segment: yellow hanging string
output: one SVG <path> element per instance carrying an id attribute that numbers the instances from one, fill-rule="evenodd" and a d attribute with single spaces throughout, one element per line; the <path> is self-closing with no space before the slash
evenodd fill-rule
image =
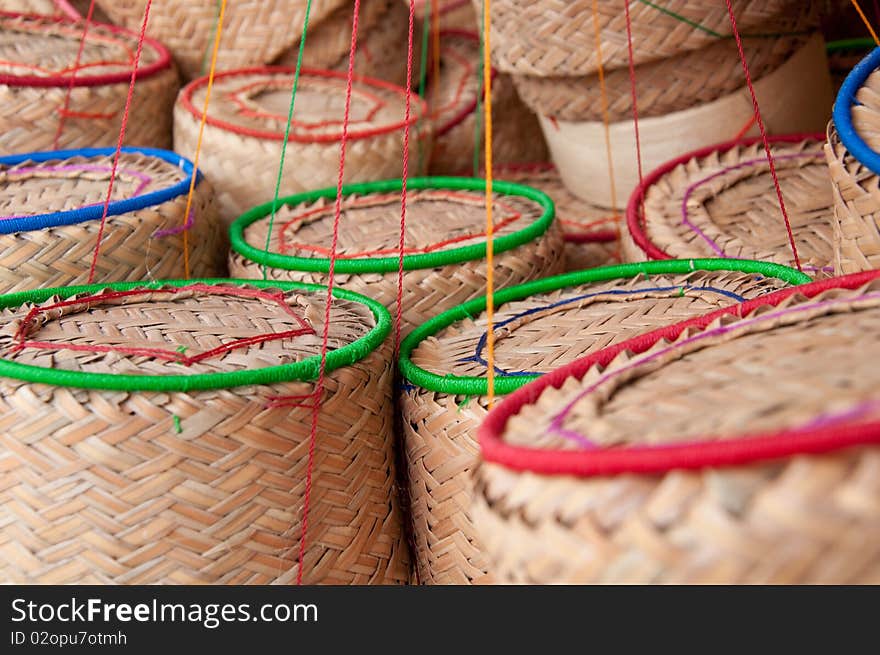
<path id="1" fill-rule="evenodd" d="M 184 224 L 185 228 L 189 220 L 198 170 L 200 151 L 202 146 L 203 136 L 216 68 L 219 46 L 221 39 L 222 27 L 227 0 L 221 0 L 216 29 L 203 109 L 200 122 L 196 148 L 193 160 L 193 172 L 188 193 L 184 215 Z M 188 229 L 183 230 L 183 236 L 185 277 L 190 280 L 189 246 L 188 239 Z"/>
<path id="2" fill-rule="evenodd" d="M 494 404 L 494 390 L 495 367 L 494 346 L 495 342 L 494 331 L 494 240 L 492 173 L 492 113 L 490 43 L 490 0 L 484 0 L 483 9 L 483 30 L 484 36 L 483 55 L 484 118 L 485 144 L 484 161 L 485 173 L 486 235 L 486 264 L 487 268 L 486 281 L 487 290 L 486 297 L 487 329 L 486 352 L 488 390 L 487 394 L 489 410 Z"/>
<path id="3" fill-rule="evenodd" d="M 867 17 L 862 9 L 859 4 L 857 0 L 851 0 L 852 4 L 858 13 L 868 30 L 876 45 L 880 47 L 880 39 L 871 25 Z"/>

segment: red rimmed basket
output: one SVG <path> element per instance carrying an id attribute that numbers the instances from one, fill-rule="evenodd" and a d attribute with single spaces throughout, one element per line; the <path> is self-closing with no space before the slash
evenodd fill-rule
<path id="1" fill-rule="evenodd" d="M 266 67 L 222 72 L 216 75 L 204 133 L 200 168 L 216 187 L 221 207 L 221 218 L 227 223 L 248 209 L 274 197 L 294 72 L 293 68 Z M 339 174 L 339 145 L 346 89 L 346 73 L 303 68 L 299 81 L 294 118 L 289 136 L 280 193 L 286 195 L 335 185 Z M 380 80 L 356 77 L 354 82 L 346 149 L 345 182 L 356 182 L 400 176 L 403 151 L 405 89 Z M 182 152 L 195 152 L 207 78 L 201 78 L 190 83 L 182 90 L 174 111 L 175 148 Z M 430 143 L 430 124 L 425 119 L 425 103 L 413 94 L 410 125 L 418 124 L 418 132 L 412 126 L 410 172 L 414 175 L 419 172 L 416 149 Z"/>
<path id="2" fill-rule="evenodd" d="M 118 139 L 131 78 L 131 69 L 139 35 L 110 25 L 91 24 L 83 49 L 80 68 L 75 74 L 68 105 L 66 101 L 71 79 L 70 68 L 75 61 L 82 37 L 83 24 L 70 18 L 0 12 L 0 34 L 4 35 L 5 45 L 0 51 L 0 155 L 51 149 L 115 146 Z M 168 148 L 171 144 L 171 111 L 178 89 L 177 75 L 167 50 L 157 41 L 148 38 L 144 43 L 131 104 L 124 144 Z"/>
<path id="3" fill-rule="evenodd" d="M 474 158 L 483 163 L 485 135 L 481 126 L 478 134 L 477 120 L 482 125 L 483 116 L 477 116 L 478 101 L 482 99 L 483 87 L 480 69 L 480 39 L 477 33 L 463 30 L 445 29 L 440 31 L 440 62 L 439 79 L 431 79 L 426 97 L 434 129 L 434 138 L 430 158 L 429 171 L 435 175 L 452 175 L 473 167 Z M 534 113 L 520 101 L 510 77 L 492 70 L 493 132 L 492 136 L 493 162 L 499 164 L 540 161 L 546 161 L 548 154 L 539 123 Z"/>
<path id="4" fill-rule="evenodd" d="M 793 266 L 794 256 L 762 141 L 756 137 L 703 148 L 670 161 L 648 174 L 630 198 L 626 212 L 628 232 L 623 239 L 623 251 L 627 260 L 697 257 L 726 257 L 762 260 Z M 802 267 L 810 275 L 827 277 L 833 274 L 833 199 L 828 169 L 824 156 L 824 134 L 802 134 L 770 137 L 771 152 Z"/>
<path id="5" fill-rule="evenodd" d="M 475 475 L 474 519 L 500 581 L 514 583 L 877 583 L 880 578 L 880 514 L 876 470 L 880 457 L 880 405 L 871 351 L 877 348 L 876 332 L 880 317 L 880 271 L 871 271 L 784 290 L 612 346 L 547 375 L 507 397 L 480 428 L 482 462 Z"/>

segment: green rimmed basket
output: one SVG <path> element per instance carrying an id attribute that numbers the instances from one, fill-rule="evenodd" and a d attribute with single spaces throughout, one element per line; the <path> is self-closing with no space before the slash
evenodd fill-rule
<path id="1" fill-rule="evenodd" d="M 319 412 L 315 408 L 327 288 L 294 283 L 210 280 L 119 283 L 32 291 L 1 296 L 3 356 L 0 362 L 0 580 L 8 583 L 255 584 L 295 582 L 298 577 L 312 418 L 317 424 L 302 578 L 305 583 L 406 583 L 409 569 L 395 494 L 391 390 L 392 371 L 385 339 L 390 330 L 389 312 L 373 300 L 342 290 L 333 290 L 325 375 Z"/>
<path id="2" fill-rule="evenodd" d="M 665 260 L 605 267 L 546 278 L 500 291 L 495 295 L 495 393 L 508 394 L 544 373 L 607 346 L 666 325 L 791 285 L 809 282 L 811 278 L 790 268 L 769 263 L 727 259 Z M 470 518 L 471 486 L 469 471 L 475 466 L 478 449 L 475 431 L 487 412 L 488 386 L 485 355 L 486 301 L 484 296 L 454 308 L 418 327 L 401 344 L 400 369 L 405 381 L 400 397 L 417 574 L 422 583 L 459 584 L 492 582 L 492 573 Z"/>
<path id="3" fill-rule="evenodd" d="M 481 295 L 486 286 L 485 181 L 477 178 L 431 177 L 408 180 L 407 237 L 404 271 L 402 323 L 404 332 L 446 309 Z M 254 208 L 236 220 L 230 230 L 231 243 L 230 270 L 233 277 L 278 279 L 320 283 L 326 282 L 330 264 L 326 246 L 331 243 L 336 189 L 329 188 L 280 199 L 274 221 L 271 202 Z M 343 187 L 335 277 L 337 284 L 380 301 L 390 309 L 397 305 L 401 200 L 401 180 L 387 180 Z M 521 185 L 499 181 L 494 183 L 494 286 L 499 289 L 563 271 L 564 260 L 562 236 L 555 223 L 553 203 L 543 192 Z"/>

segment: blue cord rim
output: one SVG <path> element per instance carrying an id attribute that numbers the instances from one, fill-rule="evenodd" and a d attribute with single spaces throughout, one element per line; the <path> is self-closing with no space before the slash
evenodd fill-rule
<path id="1" fill-rule="evenodd" d="M 880 66 L 880 47 L 878 47 L 857 64 L 847 76 L 836 98 L 832 114 L 833 122 L 843 145 L 850 154 L 875 174 L 880 175 L 880 154 L 873 150 L 861 137 L 855 129 L 852 122 L 851 109 L 857 103 L 856 94 L 870 75 Z"/>
<path id="2" fill-rule="evenodd" d="M 115 216 L 140 210 L 150 206 L 158 205 L 188 193 L 194 169 L 192 162 L 178 154 L 171 151 L 146 147 L 123 147 L 120 152 L 145 155 L 160 159 L 181 169 L 186 173 L 186 177 L 174 185 L 132 198 L 111 202 L 108 208 L 108 216 Z M 9 234 L 77 224 L 93 220 L 100 220 L 103 214 L 103 203 L 97 205 L 58 212 L 54 212 L 0 221 L 0 234 Z M 0 166 L 13 166 L 29 161 L 37 163 L 81 157 L 113 156 L 116 149 L 107 147 L 33 152 L 0 157 Z M 198 171 L 196 179 L 197 184 L 201 181 L 202 175 Z"/>

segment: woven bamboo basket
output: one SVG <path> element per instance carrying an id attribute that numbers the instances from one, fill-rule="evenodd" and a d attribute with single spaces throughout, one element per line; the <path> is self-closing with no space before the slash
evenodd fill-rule
<path id="1" fill-rule="evenodd" d="M 440 74 L 438 80 L 431 80 L 427 97 L 430 113 L 434 127 L 434 137 L 429 168 L 431 173 L 437 175 L 452 175 L 473 167 L 475 155 L 482 166 L 485 134 L 482 128 L 482 116 L 477 116 L 478 102 L 484 91 L 479 67 L 480 55 L 479 34 L 460 30 L 441 30 L 440 35 Z M 492 136 L 493 162 L 500 164 L 545 161 L 549 156 L 537 117 L 519 99 L 510 77 L 493 71 L 492 86 L 493 132 Z"/>
<path id="2" fill-rule="evenodd" d="M 137 35 L 109 25 L 91 24 L 82 53 L 80 71 L 75 74 L 69 102 L 65 104 L 71 82 L 70 69 L 76 58 L 82 37 L 83 25 L 67 18 L 0 12 L 0 109 L 0 155 L 51 149 L 115 146 L 118 139 L 131 78 L 132 59 L 138 40 Z M 171 146 L 171 111 L 178 88 L 177 76 L 167 50 L 156 41 L 146 40 L 143 47 L 124 142 L 129 145 L 166 148 Z"/>
<path id="3" fill-rule="evenodd" d="M 246 584 L 288 583 L 297 581 L 315 384 L 319 367 L 327 289 L 307 285 L 219 280 L 202 280 L 71 287 L 2 296 L 4 356 L 0 361 L 0 458 L 5 479 L 0 491 L 0 581 L 17 583 Z M 393 482 L 392 369 L 385 338 L 390 329 L 390 316 L 377 302 L 336 289 L 331 307 L 326 374 L 318 416 L 302 577 L 304 583 L 399 583 L 407 580 L 408 564 Z"/>
<path id="4" fill-rule="evenodd" d="M 435 11 L 438 18 L 440 29 L 457 29 L 471 31 L 479 28 L 482 14 L 477 12 L 469 0 L 416 0 L 414 4 L 416 18 L 423 23 L 427 13 L 429 22 Z M 401 0 L 405 7 L 409 7 L 409 0 Z"/>
<path id="5" fill-rule="evenodd" d="M 0 11 L 33 14 L 38 14 L 50 16 L 63 16 L 74 19 L 78 19 L 80 14 L 75 7 L 65 0 L 0 0 Z"/>
<path id="6" fill-rule="evenodd" d="M 100 149 L 30 153 L 0 158 L 0 292 L 5 293 L 36 287 L 50 287 L 86 283 L 101 223 L 116 148 Z M 184 216 L 193 172 L 193 164 L 173 152 L 149 149 L 125 148 L 121 153 L 95 271 L 96 279 L 136 280 L 151 277 L 184 277 L 186 256 L 193 275 L 210 276 L 225 272 L 225 236 L 220 229 L 211 187 L 199 174 L 188 219 Z M 185 247 L 184 232 L 188 235 Z"/>
<path id="7" fill-rule="evenodd" d="M 796 264 L 761 138 L 753 138 L 710 147 L 675 159 L 649 174 L 632 195 L 627 210 L 628 233 L 622 240 L 626 260 L 698 257 L 730 257 L 772 261 L 792 267 Z M 803 271 L 815 277 L 833 275 L 833 204 L 829 174 L 823 153 L 824 134 L 773 137 L 770 142 L 775 166 Z"/>
<path id="8" fill-rule="evenodd" d="M 880 327 L 880 271 L 785 290 L 617 344 L 570 364 L 515 392 L 490 414 L 479 430 L 482 462 L 475 473 L 473 516 L 498 581 L 511 583 L 880 583 L 880 511 L 876 468 L 880 451 L 880 398 L 877 394 L 877 331 Z"/>
<path id="9" fill-rule="evenodd" d="M 221 37 L 222 42 L 217 65 L 221 70 L 269 64 L 300 38 L 307 4 L 305 0 L 239 0 L 227 3 Z M 163 0 L 151 4 L 147 33 L 167 45 L 174 57 L 185 79 L 189 80 L 207 72 L 218 17 L 219 5 L 215 0 Z M 97 0 L 98 4 L 115 23 L 136 31 L 141 28 L 146 7 L 146 0 Z M 317 27 L 334 9 L 345 4 L 344 0 L 312 0 L 309 22 L 310 27 Z"/>
<path id="10" fill-rule="evenodd" d="M 407 48 L 409 21 L 409 9 L 396 0 L 361 0 L 358 20 L 358 37 L 354 70 L 355 74 L 381 79 L 400 86 L 406 85 L 407 67 Z M 353 3 L 344 3 L 308 32 L 303 57 L 303 64 L 308 67 L 344 71 L 348 71 L 353 19 Z M 279 57 L 275 64 L 283 66 L 295 66 L 301 41 L 297 41 Z M 414 61 L 418 63 L 420 41 L 418 35 L 414 35 Z"/>
<path id="11" fill-rule="evenodd" d="M 796 53 L 777 69 L 754 83 L 764 125 L 770 134 L 811 133 L 821 131 L 827 122 L 833 95 L 824 44 L 820 35 L 815 35 Z M 742 89 L 713 101 L 668 114 L 639 120 L 642 169 L 648 172 L 675 157 L 737 135 L 744 131 L 748 137 L 759 133 L 754 121 L 754 107 L 748 88 Z M 596 154 L 604 152 L 606 141 L 605 124 L 601 121 L 570 122 L 539 116 L 553 160 L 566 186 L 582 199 L 600 206 L 611 206 L 607 158 Z M 633 121 L 629 119 L 610 124 L 609 130 L 613 153 L 613 167 L 618 190 L 627 193 L 638 185 L 638 166 Z"/>
<path id="12" fill-rule="evenodd" d="M 622 211 L 616 219 L 613 211 L 586 203 L 569 192 L 562 183 L 558 173 L 552 164 L 544 162 L 529 164 L 510 164 L 494 167 L 494 174 L 497 178 L 537 188 L 544 192 L 553 200 L 556 212 L 556 218 L 563 232 L 565 242 L 566 270 L 572 271 L 619 263 L 620 257 L 618 237 L 622 220 Z"/>
<path id="13" fill-rule="evenodd" d="M 260 68 L 225 72 L 216 76 L 204 133 L 200 167 L 217 187 L 222 219 L 227 223 L 248 209 L 274 197 L 288 112 L 294 68 Z M 326 187 L 337 183 L 346 85 L 344 73 L 304 68 L 299 79 L 294 118 L 291 127 L 280 191 L 285 195 Z M 405 90 L 372 78 L 357 78 L 353 87 L 345 164 L 345 182 L 358 182 L 400 175 L 403 152 Z M 174 126 L 175 149 L 181 152 L 195 152 L 208 78 L 199 78 L 184 88 L 175 107 Z M 431 130 L 428 120 L 418 120 L 426 115 L 425 104 L 413 93 L 410 119 L 412 126 L 418 122 L 419 130 L 412 129 L 410 171 L 419 175 L 417 149 L 430 143 Z"/>
<path id="14" fill-rule="evenodd" d="M 877 90 L 880 86 L 880 75 L 876 71 L 880 64 L 880 47 L 862 61 L 847 78 L 840 90 L 834 108 L 833 121 L 828 127 L 828 141 L 825 151 L 831 177 L 834 202 L 834 266 L 838 275 L 870 269 L 880 268 L 880 192 L 878 188 L 878 174 L 880 170 L 880 140 L 877 135 L 877 126 L 880 122 L 880 104 L 877 100 Z"/>
<path id="15" fill-rule="evenodd" d="M 660 116 L 717 100 L 742 88 L 746 81 L 736 43 L 728 39 L 711 43 L 701 48 L 640 65 L 635 71 L 639 118 Z M 511 76 L 524 103 L 537 113 L 567 121 L 602 121 L 604 113 L 599 74 L 584 76 L 545 76 L 515 75 Z M 810 35 L 806 30 L 791 35 L 750 40 L 744 43 L 744 52 L 752 79 L 759 79 L 775 70 L 806 43 Z M 632 118 L 631 78 L 629 68 L 625 67 L 604 72 L 609 121 L 616 121 Z"/>
<path id="16" fill-rule="evenodd" d="M 497 0 L 492 3 L 490 41 L 493 62 L 504 72 L 543 76 L 590 75 L 597 71 L 598 65 L 592 0 Z M 630 3 L 634 63 L 641 64 L 670 57 L 699 48 L 720 39 L 730 39 L 733 33 L 726 5 L 718 2 L 685 0 L 670 0 L 662 5 L 644 2 Z M 799 29 L 802 3 L 795 0 L 734 0 L 732 4 L 739 32 L 746 39 L 790 33 Z M 629 61 L 626 17 L 620 2 L 599 0 L 598 17 L 604 68 L 608 70 L 626 67 Z M 475 8 L 480 9 L 482 0 L 473 0 Z M 818 14 L 812 21 L 818 26 Z"/>
<path id="17" fill-rule="evenodd" d="M 406 237 L 403 260 L 402 327 L 404 334 L 433 315 L 484 293 L 486 283 L 485 180 L 466 178 L 411 178 L 408 183 Z M 253 209 L 235 221 L 230 230 L 232 246 L 229 269 L 233 277 L 286 279 L 319 283 L 327 278 L 334 219 L 335 187 L 282 199 L 273 221 L 271 202 Z M 400 179 L 343 187 L 335 274 L 336 284 L 376 299 L 397 312 L 401 195 Z M 499 289 L 563 271 L 563 238 L 554 220 L 553 203 L 543 192 L 516 184 L 501 182 L 494 184 L 494 286 Z"/>
<path id="18" fill-rule="evenodd" d="M 714 260 L 670 261 L 593 269 L 545 279 L 500 291 L 496 296 L 495 391 L 502 396 L 549 371 L 602 348 L 663 326 L 783 288 L 786 283 L 802 283 L 810 278 L 784 267 L 757 262 Z M 485 296 L 452 309 L 421 325 L 402 343 L 400 366 L 406 383 L 400 398 L 417 568 L 421 582 L 450 583 L 491 582 L 493 572 L 472 522 L 470 508 L 472 492 L 470 474 L 477 462 L 477 428 L 486 415 L 488 386 L 485 353 L 487 325 Z"/>

